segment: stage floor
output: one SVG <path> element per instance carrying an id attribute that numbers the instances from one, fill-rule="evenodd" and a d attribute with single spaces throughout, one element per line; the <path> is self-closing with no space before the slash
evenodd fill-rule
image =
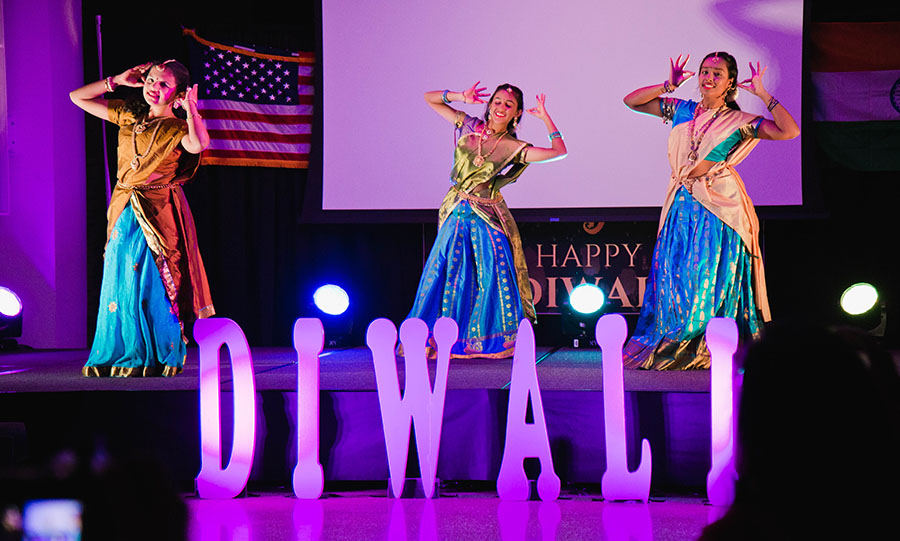
<path id="1" fill-rule="evenodd" d="M 596 349 L 538 348 L 537 368 L 556 470 L 564 484 L 557 502 L 502 502 L 492 487 L 500 464 L 512 360 L 451 360 L 438 475 L 443 481 L 440 496 L 434 500 L 387 498 L 387 469 L 371 352 L 366 348 L 327 350 L 320 355 L 321 422 L 320 456 L 327 479 L 322 500 L 295 500 L 289 489 L 295 453 L 296 353 L 291 348 L 252 348 L 258 407 L 257 449 L 248 497 L 222 501 L 185 497 L 190 517 L 189 540 L 236 538 L 251 540 L 326 539 L 693 539 L 725 510 L 705 504 L 703 485 L 709 466 L 709 371 L 663 372 L 626 370 L 624 376 L 629 433 L 629 462 L 638 458 L 641 437 L 653 443 L 653 475 L 650 504 L 603 502 L 599 485 L 605 466 L 605 445 L 603 441 L 601 352 Z M 172 469 L 171 475 L 179 487 L 188 487 L 199 470 L 198 350 L 190 347 L 184 373 L 172 378 L 83 378 L 79 371 L 90 353 L 86 350 L 49 350 L 0 353 L 0 422 L 27 438 L 29 460 L 48 460 L 62 449 L 89 449 L 99 440 L 119 454 L 135 448 L 149 450 Z M 231 371 L 227 356 L 221 362 L 223 390 L 230 389 Z M 223 415 L 231 415 L 227 400 L 223 402 Z M 403 359 L 397 358 L 402 383 Z"/>
<path id="2" fill-rule="evenodd" d="M 319 500 L 297 500 L 289 493 L 260 493 L 250 497 L 227 501 L 186 498 L 190 520 L 188 540 L 195 541 L 210 539 L 243 539 L 249 541 L 267 541 L 313 539 L 331 540 L 336 539 L 370 540 L 391 539 L 453 540 L 520 539 L 606 539 L 610 540 L 651 539 L 656 541 L 696 539 L 707 524 L 715 520 L 725 509 L 706 505 L 700 498 L 672 497 L 651 500 L 648 504 L 632 502 L 625 503 L 600 501 L 600 495 L 587 492 L 563 493 L 557 502 L 502 502 L 491 492 L 461 492 L 445 490 L 442 496 L 431 501 L 387 498 L 383 491 L 328 492 Z"/>
<path id="3" fill-rule="evenodd" d="M 185 391 L 198 389 L 198 349 L 189 347 L 184 372 L 173 378 L 86 378 L 81 376 L 81 368 L 89 355 L 89 350 L 40 350 L 0 353 L 0 392 L 68 392 L 91 391 Z M 597 349 L 537 348 L 537 372 L 541 389 L 547 391 L 602 391 L 601 352 Z M 325 350 L 320 356 L 320 390 L 325 391 L 374 391 L 376 383 L 371 353 L 367 347 Z M 451 359 L 448 377 L 448 389 L 509 389 L 512 359 Z M 296 389 L 296 352 L 290 348 L 251 348 L 257 391 L 290 391 Z M 626 370 L 624 374 L 625 391 L 643 391 L 709 393 L 709 372 L 705 370 L 672 372 Z M 222 355 L 222 389 L 230 390 L 231 372 L 228 356 Z M 398 365 L 402 385 L 403 359 L 398 357 Z M 433 377 L 435 362 L 429 363 Z"/>

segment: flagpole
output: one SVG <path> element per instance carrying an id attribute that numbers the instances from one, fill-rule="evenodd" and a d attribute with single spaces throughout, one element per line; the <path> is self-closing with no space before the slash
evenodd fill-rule
<path id="1" fill-rule="evenodd" d="M 103 159 L 105 178 L 105 189 L 107 208 L 111 200 L 111 194 L 109 165 L 106 128 L 105 121 L 101 120 L 102 124 L 101 128 L 103 152 L 104 159 Z M 96 33 L 98 57 L 99 78 L 103 80 L 103 66 L 102 43 L 101 20 L 101 15 L 96 15 Z"/>

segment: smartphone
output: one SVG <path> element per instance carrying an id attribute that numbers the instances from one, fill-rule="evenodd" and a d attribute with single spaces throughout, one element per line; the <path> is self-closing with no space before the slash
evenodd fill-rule
<path id="1" fill-rule="evenodd" d="M 83 507 L 80 501 L 72 499 L 43 499 L 27 501 L 23 506 L 22 527 L 24 541 L 42 541 L 46 540 L 61 541 L 77 541 L 82 539 L 82 513 Z"/>

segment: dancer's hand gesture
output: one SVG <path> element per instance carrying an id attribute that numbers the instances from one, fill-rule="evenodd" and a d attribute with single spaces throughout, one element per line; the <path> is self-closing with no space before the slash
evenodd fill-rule
<path id="1" fill-rule="evenodd" d="M 177 108 L 181 107 L 189 114 L 196 109 L 198 98 L 197 91 L 198 93 L 198 84 L 191 85 L 193 86 L 188 86 L 182 97 L 176 100 L 172 107 Z M 193 108 L 189 107 L 193 104 Z"/>
<path id="2" fill-rule="evenodd" d="M 468 89 L 462 92 L 465 104 L 481 104 L 485 103 L 484 98 L 489 97 L 490 94 L 486 93 L 486 87 L 478 87 L 481 81 L 478 81 Z"/>
<path id="3" fill-rule="evenodd" d="M 536 107 L 530 108 L 526 110 L 530 114 L 542 120 L 546 120 L 550 118 L 546 110 L 545 105 L 546 96 L 542 93 L 537 95 L 536 97 L 538 104 Z"/>
<path id="4" fill-rule="evenodd" d="M 755 68 L 751 61 L 749 65 L 751 72 L 751 77 L 738 83 L 737 86 L 742 89 L 746 90 L 752 94 L 758 96 L 765 94 L 766 92 L 762 82 L 762 77 L 766 71 L 767 66 L 761 66 L 758 61 Z"/>
<path id="5" fill-rule="evenodd" d="M 143 87 L 145 74 L 147 73 L 152 66 L 152 62 L 148 62 L 129 69 L 114 77 L 114 84 L 131 87 Z"/>
<path id="6" fill-rule="evenodd" d="M 671 85 L 676 88 L 695 75 L 695 73 L 684 69 L 691 56 L 687 54 L 682 61 L 682 55 L 679 55 L 677 59 L 674 60 L 670 57 L 670 75 L 668 80 Z"/>

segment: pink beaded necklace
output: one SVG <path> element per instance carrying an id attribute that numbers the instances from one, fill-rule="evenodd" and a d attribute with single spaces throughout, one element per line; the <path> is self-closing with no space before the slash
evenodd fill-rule
<path id="1" fill-rule="evenodd" d="M 698 151 L 702 140 L 704 136 L 709 129 L 711 125 L 722 112 L 727 108 L 727 104 L 724 104 L 714 111 L 710 119 L 700 128 L 699 132 L 695 132 L 695 124 L 699 114 L 702 104 L 698 103 L 694 110 L 692 118 L 689 124 L 690 140 L 690 152 L 688 157 L 689 163 L 693 165 L 698 160 Z"/>

